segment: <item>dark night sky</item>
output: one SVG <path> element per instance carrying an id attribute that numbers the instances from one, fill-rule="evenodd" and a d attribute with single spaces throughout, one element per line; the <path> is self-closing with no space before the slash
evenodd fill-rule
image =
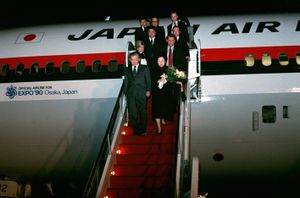
<path id="1" fill-rule="evenodd" d="M 176 10 L 180 13 L 187 16 L 224 15 L 249 14 L 262 13 L 277 13 L 296 12 L 300 14 L 300 5 L 299 0 L 282 0 L 278 1 L 274 0 L 239 0 L 199 0 L 195 1 L 189 0 L 180 0 L 180 5 L 174 0 L 170 1 L 164 0 L 154 0 L 150 1 L 146 0 L 140 0 L 139 3 L 132 1 L 122 1 L 123 3 L 118 2 L 120 1 L 105 0 L 107 4 L 103 6 L 104 0 L 92 1 L 88 0 L 69 1 L 59 0 L 45 1 L 41 0 L 37 1 L 27 1 L 9 0 L 5 6 L 2 6 L 0 13 L 0 27 L 1 29 L 24 26 L 44 24 L 63 23 L 76 22 L 99 21 L 103 20 L 105 16 L 110 15 L 112 20 L 137 18 L 140 16 L 149 16 L 156 15 L 160 17 L 169 17 L 170 10 Z M 156 5 L 151 8 L 150 3 L 151 2 Z"/>

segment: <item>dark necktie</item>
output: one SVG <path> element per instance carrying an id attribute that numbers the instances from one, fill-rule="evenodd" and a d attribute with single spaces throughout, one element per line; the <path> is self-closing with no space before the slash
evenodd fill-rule
<path id="1" fill-rule="evenodd" d="M 150 41 L 151 46 L 153 46 L 153 38 L 151 38 Z"/>
<path id="2" fill-rule="evenodd" d="M 172 47 L 169 47 L 168 58 L 168 66 L 173 66 L 173 59 L 172 61 L 173 57 L 172 52 Z"/>
<path id="3" fill-rule="evenodd" d="M 133 71 L 133 76 L 135 77 L 137 73 L 137 69 L 135 65 Z"/>

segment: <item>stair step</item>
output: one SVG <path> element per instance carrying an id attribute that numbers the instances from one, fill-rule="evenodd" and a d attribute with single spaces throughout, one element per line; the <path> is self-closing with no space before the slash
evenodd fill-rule
<path id="1" fill-rule="evenodd" d="M 167 134 L 163 133 L 162 135 L 156 135 L 158 134 L 152 135 L 141 136 L 135 135 L 123 135 L 122 138 L 122 144 L 151 144 L 168 143 L 176 143 L 176 135 L 174 134 Z"/>
<path id="2" fill-rule="evenodd" d="M 119 155 L 116 155 L 116 164 L 121 165 L 147 165 L 154 164 L 152 165 L 171 164 L 175 165 L 175 156 L 172 154 L 151 154 L 147 155 L 143 154 L 123 154 Z"/>
<path id="3" fill-rule="evenodd" d="M 162 164 L 158 165 L 116 165 L 114 166 L 114 170 L 115 176 L 171 176 L 171 174 L 173 170 L 173 165 L 169 164 Z"/>
<path id="4" fill-rule="evenodd" d="M 119 147 L 121 154 L 162 154 L 166 153 L 175 154 L 176 150 L 175 145 L 174 143 L 166 143 L 164 144 L 142 144 L 144 145 L 136 144 L 120 144 Z"/>
<path id="5" fill-rule="evenodd" d="M 177 123 L 173 121 L 174 122 L 170 122 L 165 125 L 162 126 L 163 132 L 166 134 L 176 134 L 177 128 Z M 155 124 L 154 123 L 152 124 L 148 124 L 147 127 L 146 132 L 147 130 L 147 134 L 156 135 L 157 128 Z M 124 131 L 125 129 L 127 135 L 133 135 L 133 131 L 131 126 L 129 124 L 129 126 L 124 128 Z"/>
<path id="6" fill-rule="evenodd" d="M 158 134 L 157 133 L 157 129 L 152 130 L 154 131 L 147 130 L 147 135 L 145 136 L 142 137 L 146 137 L 148 135 L 160 135 Z M 176 134 L 176 131 L 172 131 L 166 130 L 163 129 L 163 134 Z M 135 134 L 134 135 L 133 131 L 129 131 L 125 130 L 126 131 L 126 135 L 131 135 L 140 136 Z"/>
<path id="7" fill-rule="evenodd" d="M 110 181 L 110 187 L 113 188 L 162 188 L 169 187 L 171 183 L 171 178 L 168 176 L 161 176 L 157 177 L 153 176 L 145 177 L 141 177 L 123 176 L 111 176 Z"/>
<path id="8" fill-rule="evenodd" d="M 120 188 L 108 188 L 108 192 L 107 194 L 109 198 L 122 198 L 127 197 L 134 198 L 138 198 L 142 197 L 143 191 L 143 189 L 139 188 L 126 188 L 128 189 Z"/>
<path id="9" fill-rule="evenodd" d="M 171 189 L 169 188 L 127 188 L 128 189 L 120 188 L 108 188 L 108 193 L 107 193 L 109 198 L 123 198 L 127 197 L 134 198 L 167 198 L 174 197 L 173 195 L 172 197 Z"/>
<path id="10" fill-rule="evenodd" d="M 109 188 L 107 188 L 107 196 L 110 198 L 124 198 L 128 197 L 133 198 L 165 198 L 174 197 L 174 191 L 172 187 L 174 182 L 174 175 L 176 164 L 177 131 L 177 123 L 178 117 L 174 116 L 173 121 L 167 121 L 167 124 L 162 126 L 163 134 L 156 134 L 157 129 L 155 121 L 151 120 L 152 115 L 151 110 L 151 98 L 147 102 L 147 113 L 148 119 L 146 136 L 141 136 L 133 134 L 130 121 L 128 126 L 124 126 L 122 130 L 125 132 L 121 138 L 121 144 L 118 145 L 121 154 L 116 155 L 116 160 L 113 168 L 114 174 L 110 176 L 110 181 Z"/>

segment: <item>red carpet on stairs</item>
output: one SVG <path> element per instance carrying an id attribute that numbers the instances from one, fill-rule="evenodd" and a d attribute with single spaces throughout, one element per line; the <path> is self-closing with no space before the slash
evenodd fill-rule
<path id="1" fill-rule="evenodd" d="M 162 125 L 163 135 L 156 134 L 157 129 L 154 121 L 152 121 L 151 113 L 151 97 L 147 104 L 148 119 L 147 130 L 147 135 L 145 136 L 133 135 L 129 120 L 129 126 L 125 128 L 126 134 L 122 136 L 122 140 L 119 146 L 120 154 L 117 155 L 113 173 L 110 177 L 110 186 L 108 189 L 108 198 L 168 198 L 174 197 L 174 189 L 176 161 L 177 133 L 177 124 L 178 116 L 174 115 L 173 121 L 167 121 L 167 125 Z"/>

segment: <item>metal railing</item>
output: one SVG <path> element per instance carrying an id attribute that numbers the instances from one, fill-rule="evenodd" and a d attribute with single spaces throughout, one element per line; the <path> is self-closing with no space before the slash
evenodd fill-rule
<path id="1" fill-rule="evenodd" d="M 126 112 L 126 98 L 123 94 L 119 101 L 122 108 L 120 109 L 120 113 L 117 119 L 116 124 L 115 132 L 112 141 L 106 140 L 111 143 L 110 144 L 110 151 L 107 157 L 106 162 L 104 168 L 102 172 L 101 178 L 98 187 L 97 185 L 97 190 L 96 197 L 105 197 L 107 192 L 107 187 L 109 187 L 109 184 L 110 174 L 113 169 L 113 166 L 115 163 L 117 152 L 118 146 L 120 142 L 123 129 L 120 127 L 123 127 L 123 123 L 127 121 Z"/>
<path id="2" fill-rule="evenodd" d="M 121 127 L 123 122 L 128 122 L 128 112 L 126 107 L 127 105 L 126 98 L 123 92 L 124 86 L 124 82 L 119 94 L 112 116 L 109 123 L 107 131 L 105 135 L 104 140 L 100 149 L 100 151 L 96 161 L 93 167 L 89 178 L 87 183 L 83 194 L 83 198 L 100 197 L 104 197 L 105 192 L 109 182 L 109 174 L 111 170 L 115 160 L 115 152 L 119 143 L 121 134 Z M 134 50 L 134 46 L 132 42 L 128 42 L 126 48 L 125 63 L 124 67 L 127 67 L 129 63 L 128 60 L 130 53 Z"/>
<path id="3" fill-rule="evenodd" d="M 191 184 L 191 196 L 189 197 L 193 198 L 197 198 L 198 196 L 198 191 L 199 175 L 199 159 L 197 157 L 193 157 L 192 163 L 192 167 Z"/>
<path id="4" fill-rule="evenodd" d="M 106 163 L 110 156 L 112 152 L 112 142 L 111 140 L 119 130 L 120 124 L 119 119 L 124 115 L 124 111 L 126 107 L 124 107 L 124 103 L 123 84 L 117 100 L 109 123 L 106 132 L 105 136 L 104 136 L 102 144 L 100 148 L 99 153 L 95 162 L 92 169 L 82 196 L 84 198 L 94 198 L 99 184 L 99 179 L 104 171 Z"/>
<path id="5" fill-rule="evenodd" d="M 177 150 L 177 154 L 176 169 L 175 188 L 175 196 L 176 198 L 180 198 L 182 193 L 182 172 L 183 174 L 182 167 L 183 143 L 184 139 L 183 141 L 184 120 L 184 109 L 185 103 L 181 102 L 180 105 L 179 125 L 178 135 Z"/>
<path id="6" fill-rule="evenodd" d="M 191 111 L 190 107 L 191 99 L 198 102 L 201 94 L 201 76 L 200 53 L 200 49 L 195 49 L 190 49 L 191 60 L 188 67 L 188 80 L 186 84 L 185 95 L 186 93 L 187 100 L 181 103 L 180 106 L 179 127 L 178 144 L 177 153 L 176 172 L 175 193 L 175 197 L 179 198 L 183 197 L 183 185 L 185 174 L 192 174 L 186 171 L 190 169 L 190 148 L 191 128 L 190 130 L 191 121 L 190 117 L 191 115 Z M 200 46 L 200 39 L 199 41 L 198 41 Z"/>
<path id="7" fill-rule="evenodd" d="M 97 190 L 96 196 L 97 198 L 106 196 L 107 187 L 109 186 L 110 173 L 112 170 L 115 163 L 116 157 L 116 152 L 121 139 L 122 132 L 121 127 L 122 127 L 124 123 L 128 124 L 128 114 L 127 103 L 125 93 L 124 95 L 122 90 L 122 95 L 119 101 L 120 107 L 121 105 L 119 116 L 117 122 L 115 132 L 112 140 L 111 142 L 108 138 L 107 143 L 108 141 L 110 151 L 107 157 L 106 161 L 99 184 Z M 128 67 L 129 63 L 129 57 L 131 52 L 135 50 L 133 43 L 129 41 L 127 44 L 125 58 L 125 63 L 124 67 Z"/>

